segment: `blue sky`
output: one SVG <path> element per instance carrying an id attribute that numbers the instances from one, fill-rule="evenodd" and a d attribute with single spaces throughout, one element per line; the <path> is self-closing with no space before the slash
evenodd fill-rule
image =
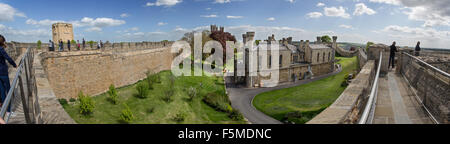
<path id="1" fill-rule="evenodd" d="M 408 0 L 272 0 L 63 0 L 0 0 L 0 33 L 6 36 L 8 40 L 30 42 L 39 40 L 48 41 L 51 37 L 51 24 L 60 21 L 74 23 L 75 39 L 85 38 L 91 40 L 99 40 L 116 42 L 123 41 L 146 41 L 177 40 L 187 31 L 208 29 L 209 24 L 220 25 L 240 39 L 245 31 L 256 31 L 256 39 L 264 39 L 273 33 L 277 39 L 284 37 L 292 36 L 295 40 L 314 40 L 317 35 L 335 35 L 339 37 L 338 41 L 365 43 L 369 41 L 388 44 L 395 40 L 401 45 L 414 46 L 417 41 L 421 41 L 423 47 L 444 48 L 450 48 L 450 0 Z"/>

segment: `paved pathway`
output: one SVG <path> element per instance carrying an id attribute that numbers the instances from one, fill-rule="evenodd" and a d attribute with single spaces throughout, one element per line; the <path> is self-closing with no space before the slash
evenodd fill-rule
<path id="1" fill-rule="evenodd" d="M 394 69 L 388 73 L 386 77 L 380 78 L 380 82 L 374 118 L 374 124 L 431 124 L 433 123 L 420 103 L 416 99 L 415 95 L 409 87 L 407 82 L 403 78 L 401 75 L 397 74 L 396 75 Z"/>
<path id="2" fill-rule="evenodd" d="M 313 79 L 307 80 L 298 81 L 294 83 L 284 84 L 276 87 L 266 88 L 227 88 L 232 105 L 232 107 L 239 110 L 250 123 L 255 124 L 282 124 L 281 122 L 259 111 L 253 106 L 252 102 L 255 96 L 262 93 L 275 90 L 288 88 L 297 86 L 305 84 L 326 78 L 330 76 L 335 75 L 341 72 L 342 70 L 340 67 L 338 70 L 332 73 L 320 76 Z"/>

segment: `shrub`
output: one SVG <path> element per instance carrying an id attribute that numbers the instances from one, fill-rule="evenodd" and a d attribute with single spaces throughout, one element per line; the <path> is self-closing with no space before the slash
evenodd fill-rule
<path id="1" fill-rule="evenodd" d="M 136 89 L 138 92 L 137 96 L 140 98 L 144 99 L 148 97 L 149 93 L 149 90 L 148 83 L 144 82 L 140 83 L 139 83 L 136 88 Z"/>
<path id="2" fill-rule="evenodd" d="M 185 119 L 185 114 L 181 112 L 181 113 L 176 114 L 174 118 L 173 119 L 174 121 L 179 122 L 183 122 Z"/>
<path id="3" fill-rule="evenodd" d="M 122 110 L 122 112 L 120 116 L 120 120 L 126 123 L 130 123 L 134 120 L 134 116 L 132 112 L 126 103 L 125 105 L 124 103 L 125 108 L 126 109 Z"/>
<path id="4" fill-rule="evenodd" d="M 40 49 L 41 49 L 42 43 L 39 39 L 37 42 L 37 48 Z"/>
<path id="5" fill-rule="evenodd" d="M 147 113 L 153 113 L 155 108 L 153 107 L 151 107 L 147 109 Z"/>
<path id="6" fill-rule="evenodd" d="M 119 100 L 118 102 L 118 93 L 114 85 L 112 83 L 109 88 L 109 91 L 107 92 L 109 96 L 109 100 L 114 104 L 116 104 L 114 105 L 118 104 Z"/>
<path id="7" fill-rule="evenodd" d="M 212 107 L 218 111 L 224 112 L 228 112 L 228 107 L 230 104 L 230 103 L 227 97 L 223 95 L 220 95 L 216 93 L 208 93 L 203 99 L 204 102 L 208 105 Z"/>
<path id="8" fill-rule="evenodd" d="M 232 110 L 229 114 L 228 116 L 233 120 L 240 121 L 244 119 L 243 115 L 237 110 Z"/>
<path id="9" fill-rule="evenodd" d="M 189 98 L 188 100 L 191 101 L 197 96 L 197 89 L 193 87 L 191 87 L 187 90 Z"/>
<path id="10" fill-rule="evenodd" d="M 94 102 L 91 97 L 87 96 L 89 95 L 84 95 L 81 91 L 79 94 L 80 107 L 79 105 L 80 111 L 80 113 L 84 115 L 87 115 L 92 114 L 95 107 Z"/>
<path id="11" fill-rule="evenodd" d="M 174 94 L 174 92 L 173 88 L 169 87 L 169 90 L 168 88 L 165 92 L 164 90 L 164 96 L 163 94 L 162 100 L 168 103 L 172 102 L 173 101 L 172 98 Z"/>
<path id="12" fill-rule="evenodd" d="M 75 98 L 71 98 L 70 97 L 69 102 L 76 102 L 76 99 Z"/>
<path id="13" fill-rule="evenodd" d="M 68 105 L 68 101 L 65 99 L 58 99 L 59 103 L 63 106 Z"/>

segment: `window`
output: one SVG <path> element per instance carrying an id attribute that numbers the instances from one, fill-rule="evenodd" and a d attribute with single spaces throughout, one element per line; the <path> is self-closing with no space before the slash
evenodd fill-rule
<path id="1" fill-rule="evenodd" d="M 317 63 L 319 63 L 320 59 L 320 53 L 318 53 L 317 56 Z"/>
<path id="2" fill-rule="evenodd" d="M 268 65 L 269 70 L 271 68 L 272 62 L 272 60 L 271 62 L 272 58 L 270 54 L 269 56 Z"/>
<path id="3" fill-rule="evenodd" d="M 325 51 L 323 54 L 323 61 L 321 62 L 325 62 Z"/>
<path id="4" fill-rule="evenodd" d="M 283 56 L 281 54 L 279 57 L 279 64 L 281 68 L 282 66 L 282 60 Z"/>

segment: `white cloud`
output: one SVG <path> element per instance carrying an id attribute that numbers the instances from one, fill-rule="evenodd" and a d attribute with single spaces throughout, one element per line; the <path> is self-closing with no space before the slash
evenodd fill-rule
<path id="1" fill-rule="evenodd" d="M 129 14 L 125 13 L 124 13 L 120 15 L 121 18 L 125 18 L 131 16 Z"/>
<path id="2" fill-rule="evenodd" d="M 14 19 L 14 17 L 26 17 L 26 15 L 24 13 L 20 12 L 11 6 L 7 4 L 3 3 L 0 3 L 0 22 L 3 21 L 13 21 Z"/>
<path id="3" fill-rule="evenodd" d="M 306 13 L 307 17 L 312 18 L 321 18 L 319 17 L 323 16 L 323 14 L 319 12 L 312 12 L 307 14 Z"/>
<path id="4" fill-rule="evenodd" d="M 370 2 L 379 3 L 383 3 L 395 5 L 400 5 L 401 4 L 399 0 L 369 0 Z"/>
<path id="5" fill-rule="evenodd" d="M 59 22 L 69 23 L 73 24 L 74 27 L 88 27 L 85 31 L 90 32 L 94 32 L 103 31 L 101 30 L 105 27 L 109 27 L 118 26 L 125 24 L 126 22 L 122 20 L 118 20 L 110 18 L 95 18 L 95 19 L 87 17 L 85 17 L 80 20 L 74 21 L 52 20 L 47 19 L 38 21 L 33 19 L 28 19 L 25 24 L 40 26 L 46 27 L 50 27 L 53 24 Z"/>
<path id="6" fill-rule="evenodd" d="M 288 1 L 290 3 L 294 3 L 296 1 L 294 0 L 285 0 Z"/>
<path id="7" fill-rule="evenodd" d="M 320 2 L 315 6 L 320 7 L 321 7 L 325 6 L 325 4 Z"/>
<path id="8" fill-rule="evenodd" d="M 11 27 L 8 27 L 4 25 L 0 24 L 0 33 L 5 36 L 8 42 L 9 41 L 29 42 L 35 42 L 38 40 L 42 40 L 51 38 L 51 30 L 49 29 L 42 29 L 44 28 L 27 30 L 21 29 L 15 29 Z"/>
<path id="9" fill-rule="evenodd" d="M 214 18 L 219 17 L 217 15 L 213 14 L 211 15 L 203 15 L 200 17 L 209 18 Z"/>
<path id="10" fill-rule="evenodd" d="M 169 7 L 173 6 L 182 2 L 182 0 L 157 0 L 157 1 L 153 3 L 149 2 L 146 3 L 146 6 L 164 6 Z"/>
<path id="11" fill-rule="evenodd" d="M 353 14 L 353 15 L 360 16 L 365 14 L 370 15 L 376 14 L 376 13 L 373 9 L 369 8 L 363 3 L 359 3 L 355 5 L 355 10 Z"/>
<path id="12" fill-rule="evenodd" d="M 227 16 L 228 19 L 242 19 L 244 17 L 242 16 Z"/>
<path id="13" fill-rule="evenodd" d="M 370 2 L 383 3 L 394 5 L 402 6 L 406 7 L 406 11 L 402 12 L 407 15 L 408 15 L 408 19 L 417 21 L 421 21 L 424 22 L 423 27 L 444 26 L 450 26 L 450 1 L 446 0 L 370 0 Z"/>
<path id="14" fill-rule="evenodd" d="M 226 3 L 230 3 L 232 1 L 230 0 L 215 0 L 214 4 L 215 3 L 220 3 L 221 4 Z"/>
<path id="15" fill-rule="evenodd" d="M 424 47 L 433 48 L 450 48 L 450 47 L 448 47 L 448 43 L 450 43 L 450 31 L 441 31 L 431 28 L 413 27 L 393 25 L 390 25 L 381 30 L 377 31 L 374 32 L 376 32 L 384 37 L 388 36 L 390 41 L 386 41 L 389 42 L 396 41 L 401 45 L 414 45 L 417 41 L 421 41 L 423 46 Z"/>
<path id="16" fill-rule="evenodd" d="M 333 7 L 325 7 L 324 9 L 324 13 L 326 16 L 335 17 L 341 17 L 346 19 L 350 19 L 350 14 L 346 13 L 346 11 L 341 5 L 339 8 Z"/>
<path id="17" fill-rule="evenodd" d="M 345 25 L 343 24 L 338 26 L 341 28 L 350 29 L 354 29 L 353 26 L 349 25 Z"/>
<path id="18" fill-rule="evenodd" d="M 169 23 L 160 22 L 159 21 L 158 26 L 163 26 L 168 24 Z"/>
<path id="19" fill-rule="evenodd" d="M 270 17 L 265 20 L 269 21 L 275 21 L 275 18 L 274 17 Z"/>
<path id="20" fill-rule="evenodd" d="M 91 27 L 84 30 L 87 32 L 101 32 L 102 30 L 102 28 L 96 27 Z"/>

